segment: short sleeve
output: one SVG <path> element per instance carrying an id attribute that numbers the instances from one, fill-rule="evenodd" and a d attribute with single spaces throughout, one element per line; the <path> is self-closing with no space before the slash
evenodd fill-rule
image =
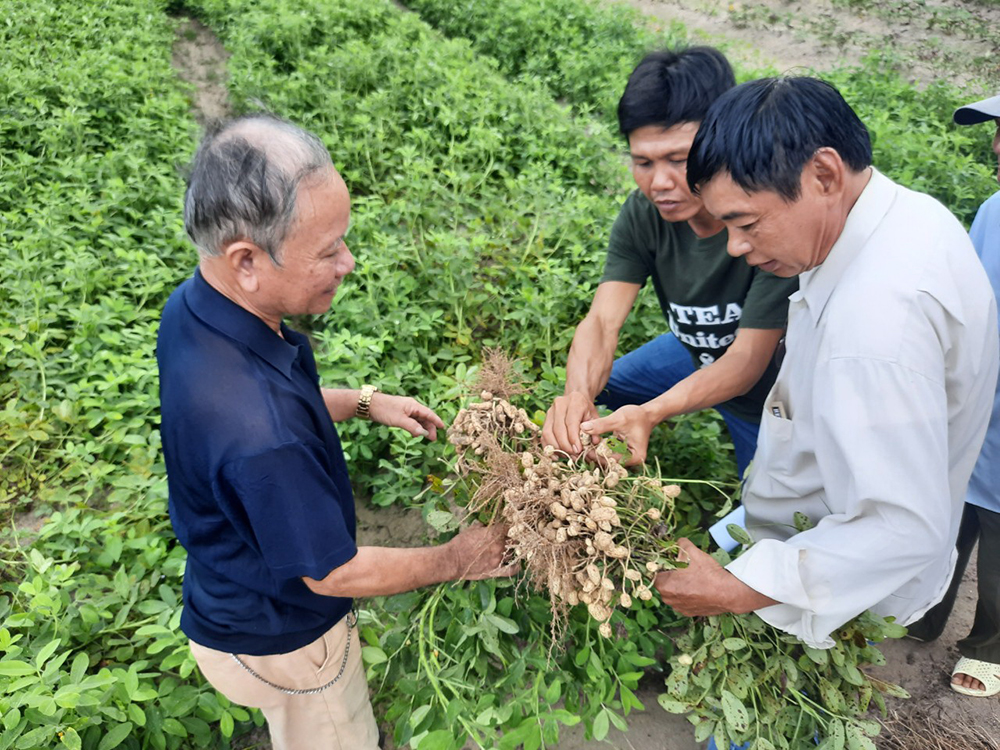
<path id="1" fill-rule="evenodd" d="M 298 443 L 289 443 L 257 455 L 234 460 L 222 466 L 215 488 L 221 505 L 234 524 L 245 536 L 244 541 L 257 549 L 268 568 L 279 578 L 309 577 L 322 580 L 330 571 L 354 558 L 357 551 L 352 529 L 348 528 L 341 506 L 342 499 L 326 465 L 322 450 Z"/>
<path id="2" fill-rule="evenodd" d="M 788 297 L 798 290 L 798 277 L 784 278 L 754 268 L 754 276 L 746 296 L 739 324 L 739 328 L 768 329 L 785 328 L 787 324 L 788 310 Z"/>
<path id="3" fill-rule="evenodd" d="M 642 285 L 653 272 L 653 255 L 649 249 L 649 240 L 642 240 L 640 201 L 647 200 L 640 192 L 634 191 L 623 205 L 612 227 L 609 241 L 606 261 L 601 283 L 612 281 L 638 284 Z"/>

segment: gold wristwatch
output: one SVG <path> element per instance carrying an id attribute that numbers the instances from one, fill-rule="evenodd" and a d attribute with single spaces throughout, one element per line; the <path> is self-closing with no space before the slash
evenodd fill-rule
<path id="1" fill-rule="evenodd" d="M 376 386 L 366 384 L 361 387 L 359 400 L 356 409 L 355 416 L 364 419 L 370 419 L 370 407 L 373 394 L 379 390 Z"/>

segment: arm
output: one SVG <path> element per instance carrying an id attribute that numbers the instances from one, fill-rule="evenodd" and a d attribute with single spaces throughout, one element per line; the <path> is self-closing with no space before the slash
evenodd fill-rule
<path id="1" fill-rule="evenodd" d="M 720 358 L 711 364 L 698 370 L 655 399 L 642 406 L 655 425 L 680 414 L 685 414 L 714 406 L 746 393 L 759 381 L 772 359 L 778 343 L 784 333 L 784 329 L 758 329 L 740 328 L 734 341 Z"/>
<path id="2" fill-rule="evenodd" d="M 436 439 L 437 428 L 444 428 L 444 422 L 430 409 L 412 398 L 376 392 L 373 396 L 370 406 L 370 414 L 372 421 L 404 429 L 414 436 L 427 437 L 432 441 Z M 355 415 L 361 391 L 350 389 L 333 389 L 323 388 L 322 392 L 325 403 L 333 421 L 340 422 L 345 421 Z"/>
<path id="3" fill-rule="evenodd" d="M 782 539 L 762 539 L 726 568 L 746 585 L 781 603 L 758 612 L 764 620 L 816 647 L 829 647 L 829 633 L 864 610 L 883 603 L 879 613 L 906 618 L 934 592 L 912 590 L 905 599 L 894 595 L 933 566 L 947 568 L 956 513 L 949 477 L 949 433 L 947 395 L 941 381 L 894 362 L 856 358 L 827 360 L 812 376 L 811 401 L 813 412 L 815 467 L 802 466 L 803 452 L 770 463 L 767 451 L 748 482 L 744 502 L 761 524 L 791 523 L 792 511 L 811 508 L 816 515 L 827 511 L 812 528 Z M 790 488 L 800 488 L 808 494 L 798 500 Z M 766 446 L 772 438 L 762 433 L 761 446 Z M 780 451 L 789 448 L 775 439 Z"/>
<path id="4" fill-rule="evenodd" d="M 502 561 L 506 545 L 506 526 L 489 527 L 474 526 L 465 529 L 447 543 L 436 547 L 406 548 L 359 547 L 355 557 L 336 568 L 321 580 L 303 576 L 304 583 L 314 592 L 321 595 L 345 597 L 365 597 L 391 595 L 451 580 L 478 580 L 490 577 L 509 576 L 518 570 L 516 565 L 503 566 Z"/>
<path id="5" fill-rule="evenodd" d="M 773 356 L 784 329 L 762 329 L 740 328 L 733 343 L 719 359 L 707 366 L 698 370 L 656 398 L 640 406 L 624 406 L 608 417 L 585 422 L 582 426 L 585 432 L 595 435 L 613 431 L 622 435 L 627 442 L 632 458 L 630 464 L 641 463 L 645 459 L 650 433 L 656 425 L 677 415 L 696 411 L 713 406 L 745 393 L 756 384 L 765 371 Z"/>
<path id="6" fill-rule="evenodd" d="M 592 401 L 606 384 L 610 374 L 620 330 L 636 299 L 642 285 L 623 282 L 607 281 L 598 286 L 590 311 L 576 330 L 567 360 L 567 378 L 563 396 L 557 398 L 547 413 L 542 435 L 544 443 L 553 445 L 567 453 L 578 454 L 582 449 L 579 438 L 581 421 L 598 416 Z"/>

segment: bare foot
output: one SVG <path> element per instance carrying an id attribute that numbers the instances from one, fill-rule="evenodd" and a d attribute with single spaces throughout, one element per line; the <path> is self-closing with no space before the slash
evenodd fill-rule
<path id="1" fill-rule="evenodd" d="M 968 675 L 957 673 L 952 678 L 952 684 L 974 690 L 984 690 L 985 688 L 984 684 L 978 680 Z"/>

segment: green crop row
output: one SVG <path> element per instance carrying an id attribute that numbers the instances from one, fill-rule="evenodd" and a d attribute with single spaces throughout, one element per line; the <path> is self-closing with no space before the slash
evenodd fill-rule
<path id="1" fill-rule="evenodd" d="M 672 26 L 665 35 L 652 19 L 642 20 L 627 6 L 572 0 L 410 0 L 408 5 L 449 36 L 468 38 L 477 51 L 494 59 L 499 69 L 512 80 L 535 79 L 547 86 L 553 96 L 563 98 L 581 112 L 594 112 L 608 128 L 615 128 L 615 107 L 630 71 L 646 51 L 687 43 L 682 27 Z M 962 128 L 951 123 L 955 107 L 975 97 L 941 80 L 921 89 L 906 81 L 888 56 L 873 56 L 859 66 L 811 72 L 835 83 L 872 132 L 875 166 L 907 187 L 934 195 L 968 225 L 982 201 L 996 189 L 988 138 L 981 129 Z M 737 79 L 746 80 L 774 72 L 743 69 L 737 64 Z"/>
<path id="2" fill-rule="evenodd" d="M 166 2 L 1 2 L 3 59 L 0 65 L 0 228 L 4 244 L 0 262 L 0 510 L 56 509 L 31 544 L 5 533 L 0 593 L 0 748 L 141 748 L 222 747 L 259 717 L 227 703 L 199 679 L 177 624 L 184 554 L 170 533 L 159 444 L 154 347 L 157 322 L 164 299 L 197 262 L 181 224 L 182 166 L 193 150 L 196 132 L 169 61 L 175 23 L 164 14 Z M 527 379 L 538 383 L 526 406 L 543 406 L 560 385 L 560 367 L 574 322 L 583 314 L 599 271 L 606 231 L 628 184 L 610 132 L 573 120 L 537 83 L 512 85 L 461 41 L 450 41 L 387 3 L 205 3 L 193 8 L 222 32 L 232 52 L 233 98 L 245 109 L 257 100 L 323 135 L 353 192 L 355 216 L 350 242 L 361 262 L 329 315 L 310 323 L 326 382 L 353 385 L 366 380 L 423 398 L 450 418 L 486 344 L 500 345 L 524 359 Z M 639 608 L 627 622 L 635 642 L 613 649 L 601 643 L 548 661 L 546 609 L 534 597 L 515 607 L 506 587 L 486 584 L 373 603 L 364 616 L 367 658 L 378 697 L 402 742 L 411 739 L 427 750 L 444 741 L 456 715 L 487 743 L 504 730 L 507 744 L 550 742 L 560 725 L 585 719 L 599 737 L 637 704 L 631 691 L 655 652 L 669 647 L 657 630 L 665 613 Z M 361 424 L 344 430 L 359 486 L 382 504 L 412 499 L 429 472 L 439 471 L 444 450 Z M 716 419 L 687 418 L 672 430 L 670 462 L 682 473 L 715 476 L 731 471 Z M 420 638 L 471 658 L 442 670 L 474 689 L 401 692 L 428 663 L 410 644 L 412 602 L 428 613 Z M 662 327 L 660 313 L 650 304 L 625 335 L 633 345 Z M 583 643 L 594 637 L 581 617 L 566 636 Z M 689 513 L 695 523 L 713 504 L 697 497 Z M 560 699 L 576 714 L 551 708 Z"/>
<path id="3" fill-rule="evenodd" d="M 687 37 L 684 27 L 676 22 L 665 27 L 647 25 L 638 12 L 623 4 L 603 4 L 589 0 L 548 0 L 541 2 L 526 0 L 408 0 L 407 6 L 448 36 L 468 39 L 477 52 L 493 59 L 504 74 L 512 79 L 538 80 L 546 86 L 554 98 L 569 103 L 580 113 L 593 112 L 609 123 L 613 123 L 618 100 L 628 75 L 647 50 L 684 44 Z"/>
<path id="4" fill-rule="evenodd" d="M 610 131 L 573 118 L 535 81 L 509 82 L 461 40 L 445 40 L 414 15 L 400 12 L 388 3 L 347 1 L 250 2 L 203 0 L 190 4 L 220 34 L 231 53 L 230 94 L 239 109 L 265 106 L 314 130 L 325 140 L 354 197 L 350 242 L 359 266 L 340 292 L 330 313 L 311 323 L 324 381 L 354 385 L 371 380 L 387 390 L 418 395 L 448 419 L 457 412 L 464 374 L 477 360 L 480 346 L 501 346 L 525 361 L 533 388 L 532 408 L 542 408 L 562 384 L 560 371 L 574 326 L 586 310 L 600 272 L 608 228 L 630 184 Z M 439 471 L 440 448 L 362 424 L 345 423 L 343 433 L 359 487 L 379 505 L 407 500 L 420 488 L 425 474 Z M 666 470 L 692 471 L 690 461 L 701 462 L 700 476 L 729 471 L 725 454 L 694 440 L 704 426 L 692 419 L 678 429 L 675 451 Z M 647 305 L 626 333 L 625 346 L 632 346 L 664 328 L 661 314 Z"/>
<path id="5" fill-rule="evenodd" d="M 175 24 L 156 0 L 104 3 L 81 0 L 1 0 L 0 18 L 0 238 L 0 504 L 6 528 L 11 512 L 27 507 L 57 509 L 29 545 L 15 524 L 3 536 L 0 583 L 0 748 L 137 749 L 229 746 L 228 736 L 252 719 L 246 710 L 230 705 L 196 675 L 186 641 L 177 628 L 184 557 L 166 521 L 166 488 L 159 451 L 155 332 L 165 297 L 193 265 L 179 213 L 183 183 L 178 169 L 191 155 L 196 132 L 186 97 L 169 63 Z"/>

